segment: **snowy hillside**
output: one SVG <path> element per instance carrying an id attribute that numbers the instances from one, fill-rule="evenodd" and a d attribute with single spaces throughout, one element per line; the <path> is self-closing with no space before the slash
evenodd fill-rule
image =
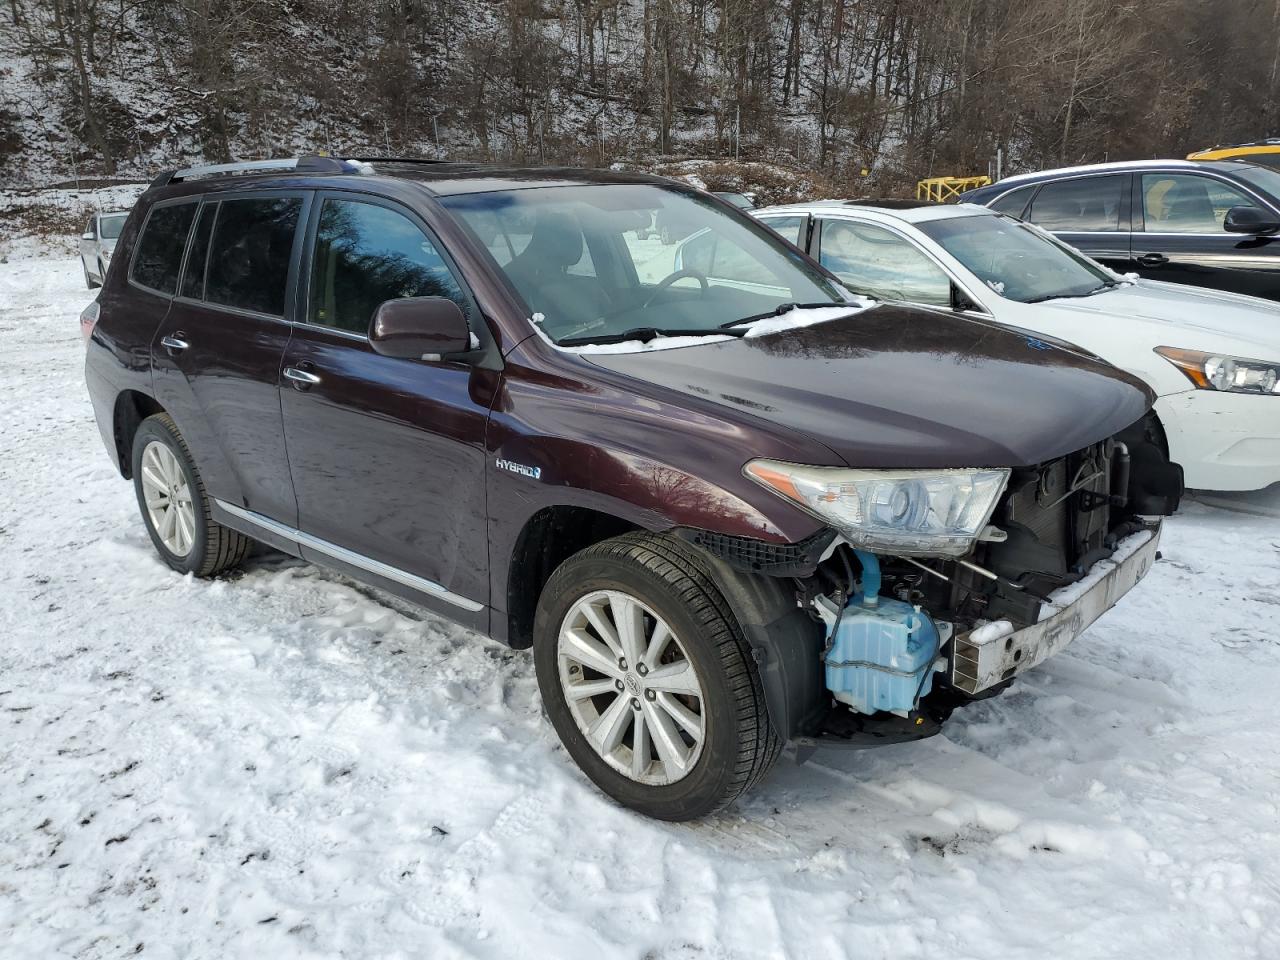
<path id="1" fill-rule="evenodd" d="M 0 956 L 16 958 L 423 958 L 695 960 L 932 958 L 1237 960 L 1280 957 L 1280 768 L 1273 710 L 1280 672 L 1274 617 L 1280 608 L 1280 520 L 1190 504 L 1166 526 L 1163 557 L 1145 582 L 1071 647 L 997 699 L 966 708 L 932 741 L 865 752 L 825 752 L 801 768 L 783 760 L 762 787 L 720 818 L 681 827 L 646 821 L 605 801 L 573 767 L 542 717 L 530 659 L 324 570 L 270 553 L 253 558 L 241 575 L 208 583 L 176 576 L 158 561 L 139 521 L 132 488 L 109 467 L 85 393 L 77 315 L 89 299 L 76 261 L 65 257 L 0 263 L 0 847 Z"/>
<path id="2" fill-rule="evenodd" d="M 167 165 L 319 152 L 606 166 L 614 161 L 697 156 L 780 162 L 829 177 L 848 195 L 855 187 L 909 191 L 920 176 L 986 173 L 1000 150 L 1007 171 L 1091 160 L 1182 154 L 1207 145 L 1276 135 L 1280 73 L 1276 70 L 1280 9 L 1271 0 L 1150 0 L 1141 4 L 1102 0 L 720 0 L 609 2 L 554 0 L 422 0 L 345 4 L 312 0 L 11 0 L 0 9 L 0 186 L 45 185 L 87 175 L 142 176 Z"/>

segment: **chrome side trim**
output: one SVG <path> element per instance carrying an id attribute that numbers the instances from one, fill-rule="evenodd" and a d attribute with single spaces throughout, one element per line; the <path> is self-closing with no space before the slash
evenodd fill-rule
<path id="1" fill-rule="evenodd" d="M 300 531 L 271 519 L 263 515 L 255 513 L 221 500 L 214 498 L 213 502 L 222 510 L 235 517 L 250 523 L 281 538 L 300 543 Z"/>
<path id="2" fill-rule="evenodd" d="M 323 554 L 341 562 L 440 599 L 471 612 L 476 612 L 485 608 L 483 604 L 450 592 L 440 584 L 417 576 L 390 565 L 365 556 L 225 501 L 215 499 L 214 503 L 229 515 Z"/>

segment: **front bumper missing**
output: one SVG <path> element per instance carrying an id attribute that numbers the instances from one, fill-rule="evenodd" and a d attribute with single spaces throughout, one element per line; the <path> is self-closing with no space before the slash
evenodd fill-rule
<path id="1" fill-rule="evenodd" d="M 1042 607 L 1040 622 L 1020 630 L 999 631 L 993 624 L 959 635 L 953 644 L 952 685 L 972 696 L 1006 681 L 1035 666 L 1062 650 L 1109 609 L 1149 571 L 1156 558 L 1161 528 L 1157 525 L 1132 535 L 1119 543 L 1114 558 L 1098 561 L 1082 581 L 1057 592 L 1071 597 L 1062 604 L 1047 604 Z"/>

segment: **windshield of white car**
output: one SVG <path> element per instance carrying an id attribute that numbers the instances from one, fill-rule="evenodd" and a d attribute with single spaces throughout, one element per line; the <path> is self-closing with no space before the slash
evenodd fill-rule
<path id="1" fill-rule="evenodd" d="M 608 343 L 631 331 L 686 335 L 722 331 L 724 325 L 769 313 L 786 303 L 841 305 L 854 299 L 841 284 L 752 218 L 730 212 L 704 194 L 664 186 L 641 184 L 602 184 L 585 186 L 542 187 L 456 195 L 441 202 L 476 235 L 523 300 L 545 334 L 559 344 Z"/>
<path id="2" fill-rule="evenodd" d="M 126 214 L 117 214 L 119 215 L 104 216 L 99 219 L 101 239 L 117 239 L 122 231 L 128 215 Z"/>
<path id="3" fill-rule="evenodd" d="M 1026 225 L 1005 216 L 983 215 L 928 221 L 918 224 L 920 230 L 935 241 L 996 293 L 1008 299 L 1028 303 L 1067 297 L 1081 297 L 1100 292 L 1118 283 L 1113 277 L 1083 257 Z"/>

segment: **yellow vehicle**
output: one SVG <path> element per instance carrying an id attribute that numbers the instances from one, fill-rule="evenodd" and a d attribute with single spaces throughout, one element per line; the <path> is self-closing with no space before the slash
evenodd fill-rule
<path id="1" fill-rule="evenodd" d="M 1255 142 L 1215 147 L 1188 154 L 1187 160 L 1210 160 L 1239 159 L 1270 167 L 1280 167 L 1280 138 Z"/>
<path id="2" fill-rule="evenodd" d="M 935 177 L 918 181 L 916 199 L 943 202 L 957 198 L 964 191 L 988 185 L 992 182 L 988 176 L 971 176 L 967 177 Z"/>

